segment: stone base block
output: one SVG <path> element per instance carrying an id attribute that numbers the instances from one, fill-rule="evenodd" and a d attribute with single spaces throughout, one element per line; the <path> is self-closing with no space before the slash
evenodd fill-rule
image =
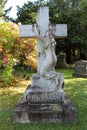
<path id="1" fill-rule="evenodd" d="M 64 75 L 61 73 L 53 72 L 49 72 L 51 73 L 46 73 L 45 76 L 40 76 L 42 75 L 36 74 L 32 75 L 32 82 L 31 86 L 34 87 L 46 88 L 51 89 L 56 89 L 54 88 L 62 89 L 62 88 L 64 84 Z"/>
<path id="2" fill-rule="evenodd" d="M 47 102 L 49 103 L 50 102 L 63 102 L 64 100 L 64 94 L 63 90 L 59 90 L 58 88 L 50 90 L 46 88 L 38 87 L 37 86 L 35 87 L 33 86 L 32 88 L 31 84 L 26 90 L 22 98 L 21 99 L 22 104 L 24 102 L 37 103 L 40 102 L 38 103 Z"/>
<path id="3" fill-rule="evenodd" d="M 76 119 L 76 109 L 72 106 L 71 101 L 70 103 L 67 99 L 63 102 L 65 103 L 18 103 L 15 108 L 13 114 L 13 122 L 16 123 L 49 123 L 53 122 L 66 123 L 71 121 L 75 121 Z"/>
<path id="4" fill-rule="evenodd" d="M 76 111 L 74 107 L 72 105 L 70 101 L 65 99 L 65 97 L 64 93 L 62 89 L 64 81 L 63 75 L 59 73 L 53 73 L 53 72 L 49 75 L 55 78 L 51 79 L 46 79 L 41 76 L 37 74 L 32 76 L 32 84 L 27 87 L 29 88 L 26 89 L 24 94 L 16 106 L 13 113 L 13 122 L 16 123 L 43 123 L 56 122 L 65 123 L 70 121 L 74 121 L 76 118 Z"/>

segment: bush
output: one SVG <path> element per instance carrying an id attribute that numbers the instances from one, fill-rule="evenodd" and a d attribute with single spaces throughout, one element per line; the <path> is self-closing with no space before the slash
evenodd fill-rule
<path id="1" fill-rule="evenodd" d="M 36 49 L 37 51 L 36 46 L 36 39 L 32 39 L 20 38 L 18 32 L 19 24 L 17 24 L 10 22 L 1 22 L 0 25 L 0 68 L 4 68 L 0 70 L 1 71 L 0 76 L 1 77 L 0 80 L 4 81 L 5 84 L 10 83 L 10 81 L 12 77 L 13 65 L 16 65 L 16 62 L 21 62 L 21 64 L 23 64 L 31 66 L 35 69 L 37 68 L 37 56 Z"/>

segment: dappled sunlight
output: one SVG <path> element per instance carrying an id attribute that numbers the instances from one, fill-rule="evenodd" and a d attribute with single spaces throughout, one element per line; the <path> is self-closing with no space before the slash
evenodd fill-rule
<path id="1" fill-rule="evenodd" d="M 12 106 L 14 105 L 12 104 L 16 104 L 24 92 L 27 87 L 31 82 L 30 80 L 27 80 L 23 78 L 17 78 L 14 83 L 13 83 L 8 87 L 1 87 L 0 90 L 0 105 L 3 107 L 1 108 L 5 110 L 6 107 L 6 109 L 9 108 L 9 103 L 11 107 Z"/>
<path id="2" fill-rule="evenodd" d="M 23 80 L 19 83 L 22 85 L 27 85 L 31 83 L 29 80 Z"/>
<path id="3" fill-rule="evenodd" d="M 80 116 L 84 114 L 85 111 L 86 113 L 87 107 L 87 78 L 73 78 L 69 79 L 71 78 L 67 79 L 66 77 L 65 81 L 65 85 L 64 90 L 66 94 L 66 96 L 68 96 L 71 100 L 74 105 L 79 112 L 80 109 L 79 115 L 78 113 L 78 117 L 82 117 Z M 86 118 L 86 117 L 87 116 L 83 117 Z"/>
<path id="4" fill-rule="evenodd" d="M 21 81 L 17 84 L 18 85 L 13 88 L 14 87 L 9 88 L 12 89 L 10 90 L 16 93 L 23 93 L 29 84 L 31 84 L 31 81 L 29 80 L 23 80 Z M 17 86 L 18 86 L 18 87 L 17 88 Z"/>
<path id="5" fill-rule="evenodd" d="M 87 79 L 83 78 L 76 78 L 66 79 L 65 77 L 65 83 L 68 83 L 73 84 L 77 82 L 78 84 L 82 82 L 87 82 Z"/>
<path id="6" fill-rule="evenodd" d="M 87 90 L 83 92 L 85 93 L 86 94 L 87 94 Z"/>

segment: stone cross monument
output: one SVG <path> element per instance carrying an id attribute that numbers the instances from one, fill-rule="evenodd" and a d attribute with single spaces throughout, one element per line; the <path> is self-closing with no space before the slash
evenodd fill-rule
<path id="1" fill-rule="evenodd" d="M 32 80 L 31 85 L 29 85 L 21 99 L 16 106 L 14 110 L 13 117 L 13 119 L 15 123 L 17 122 L 21 123 L 40 122 L 44 123 L 47 122 L 62 122 L 60 123 L 66 122 L 69 120 L 73 120 L 75 116 L 71 119 L 72 114 L 73 115 L 70 109 L 72 108 L 70 106 L 70 108 L 64 109 L 64 104 L 66 108 L 65 100 L 64 91 L 63 93 L 64 78 L 63 74 L 59 73 L 58 74 L 55 70 L 56 61 L 57 63 L 57 58 L 55 52 L 56 41 L 55 41 L 54 37 L 66 37 L 67 35 L 67 25 L 65 24 L 49 25 L 49 8 L 47 7 L 40 7 L 37 12 L 37 24 L 33 25 L 21 25 L 20 28 L 20 37 L 37 37 L 38 39 L 38 72 L 32 76 Z M 68 115 L 62 114 L 66 112 L 64 111 L 69 111 Z M 67 118 L 70 117 L 70 119 Z"/>
<path id="2" fill-rule="evenodd" d="M 53 35 L 53 36 L 58 37 L 66 37 L 67 35 L 67 25 L 65 24 L 59 24 L 53 25 L 55 24 L 51 25 L 49 23 L 49 8 L 47 7 L 40 7 L 37 12 L 37 18 L 36 16 L 37 22 L 37 28 L 40 35 L 40 36 L 44 37 L 47 30 L 50 30 Z M 21 25 L 20 28 L 20 37 L 37 37 L 34 31 L 33 26 L 34 25 Z M 42 65 L 44 59 L 43 52 L 42 41 L 41 42 L 38 38 L 38 73 L 40 69 L 40 68 Z"/>

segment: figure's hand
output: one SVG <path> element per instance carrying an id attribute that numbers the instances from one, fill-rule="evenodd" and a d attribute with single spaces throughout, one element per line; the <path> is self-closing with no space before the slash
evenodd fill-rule
<path id="1" fill-rule="evenodd" d="M 33 24 L 32 27 L 33 31 L 35 31 L 36 25 L 37 24 Z"/>
<path id="2" fill-rule="evenodd" d="M 33 30 L 36 36 L 37 38 L 38 36 L 37 24 L 33 24 Z"/>
<path id="3" fill-rule="evenodd" d="M 33 28 L 35 32 L 37 29 L 37 24 L 33 24 Z"/>
<path id="4" fill-rule="evenodd" d="M 33 24 L 33 29 L 35 34 L 38 39 L 44 42 L 43 38 L 40 36 L 40 29 L 39 29 L 37 24 Z"/>
<path id="5" fill-rule="evenodd" d="M 38 25 L 34 24 L 34 29 L 38 28 L 36 26 Z"/>

